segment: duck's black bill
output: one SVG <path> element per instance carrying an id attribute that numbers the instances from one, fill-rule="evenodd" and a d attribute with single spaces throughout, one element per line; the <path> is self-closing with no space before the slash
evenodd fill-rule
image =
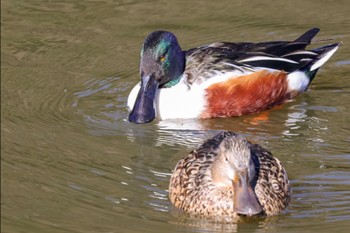
<path id="1" fill-rule="evenodd" d="M 159 82 L 153 77 L 155 76 L 145 76 L 147 77 L 142 77 L 141 86 L 138 94 L 133 108 L 129 115 L 129 121 L 135 123 L 139 124 L 148 123 L 155 119 L 156 114 L 155 109 L 155 102 L 154 104 L 157 88 L 158 90 Z"/>
<path id="2" fill-rule="evenodd" d="M 247 171 L 242 171 L 237 174 L 237 178 L 234 182 L 233 180 L 234 196 L 234 208 L 236 213 L 249 216 L 256 215 L 262 212 L 262 209 L 256 196 L 249 182 L 248 178 Z"/>

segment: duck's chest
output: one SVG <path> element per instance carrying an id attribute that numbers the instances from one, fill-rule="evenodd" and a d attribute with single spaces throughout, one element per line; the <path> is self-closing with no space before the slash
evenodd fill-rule
<path id="1" fill-rule="evenodd" d="M 205 110 L 206 102 L 206 98 L 205 89 L 200 86 L 192 86 L 190 87 L 185 84 L 180 84 L 170 88 L 163 88 L 158 91 L 156 98 L 156 103 L 158 116 L 162 119 L 177 118 L 195 118 L 199 117 L 201 113 Z"/>

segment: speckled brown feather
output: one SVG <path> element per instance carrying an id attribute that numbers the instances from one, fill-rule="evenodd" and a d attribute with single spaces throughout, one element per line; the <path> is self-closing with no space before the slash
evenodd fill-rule
<path id="1" fill-rule="evenodd" d="M 256 181 L 255 190 L 254 190 L 263 209 L 266 215 L 271 216 L 282 212 L 288 205 L 290 201 L 290 186 L 287 174 L 281 162 L 276 158 L 267 150 L 256 144 L 252 144 L 251 147 L 252 156 L 255 165 L 258 172 L 258 177 Z"/>
<path id="2" fill-rule="evenodd" d="M 233 208 L 233 189 L 228 187 L 218 187 L 212 181 L 210 169 L 215 158 L 218 154 L 217 150 L 220 144 L 226 137 L 234 135 L 234 133 L 225 131 L 208 140 L 184 158 L 179 161 L 176 166 L 170 180 L 169 191 L 170 200 L 176 207 L 186 212 L 203 216 L 230 217 L 236 217 Z M 287 206 L 290 200 L 290 191 L 288 178 L 286 172 L 278 159 L 274 158 L 270 152 L 257 145 L 249 143 L 252 157 L 256 171 L 256 176 L 251 183 L 265 214 L 269 216 L 277 214 L 283 211 Z"/>

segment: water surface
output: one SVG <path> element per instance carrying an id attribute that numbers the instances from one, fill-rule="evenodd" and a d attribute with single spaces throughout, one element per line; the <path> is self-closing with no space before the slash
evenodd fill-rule
<path id="1" fill-rule="evenodd" d="M 348 1 L 228 1 L 74 1 L 43 1 L 3 0 L 1 10 L 1 212 L 1 232 L 236 232 L 346 232 L 350 226 L 350 74 L 350 22 L 348 14 L 350 7 Z M 308 29 L 316 26 L 322 28 L 313 47 L 342 40 L 342 46 L 320 71 L 307 92 L 280 108 L 256 115 L 237 118 L 153 122 L 147 125 L 135 125 L 127 122 L 126 96 L 139 79 L 138 70 L 140 47 L 146 35 L 154 30 L 165 29 L 175 33 L 184 49 L 217 41 L 243 41 L 292 40 Z M 266 147 L 284 163 L 290 177 L 293 191 L 291 204 L 286 213 L 276 217 L 235 224 L 193 218 L 173 209 L 168 197 L 168 184 L 171 172 L 178 160 L 204 140 L 221 130 L 233 130 Z"/>

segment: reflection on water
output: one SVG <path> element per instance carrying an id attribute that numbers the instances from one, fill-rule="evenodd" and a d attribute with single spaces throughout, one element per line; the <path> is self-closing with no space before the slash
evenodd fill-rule
<path id="1" fill-rule="evenodd" d="M 288 103 L 281 109 L 274 109 L 264 113 L 264 118 L 257 116 L 249 116 L 240 118 L 199 120 L 195 119 L 180 119 L 160 121 L 142 126 L 131 124 L 126 121 L 127 113 L 125 106 L 119 107 L 119 115 L 116 119 L 113 114 L 107 115 L 92 111 L 93 117 L 83 112 L 85 121 L 90 127 L 89 133 L 100 136 L 107 136 L 120 135 L 121 128 L 126 127 L 123 131 L 129 143 L 139 145 L 138 157 L 146 163 L 154 164 L 153 152 L 159 157 L 163 152 L 166 165 L 162 168 L 143 169 L 138 176 L 134 175 L 132 166 L 122 166 L 126 173 L 134 176 L 135 180 L 141 181 L 140 187 L 147 192 L 146 207 L 158 212 L 165 212 L 176 218 L 166 221 L 177 226 L 181 229 L 192 229 L 192 231 L 212 231 L 235 232 L 239 229 L 249 229 L 249 231 L 259 232 L 271 228 L 278 221 L 297 221 L 291 219 L 297 219 L 298 224 L 291 224 L 296 228 L 309 225 L 304 219 L 322 220 L 328 222 L 341 221 L 350 219 L 349 205 L 350 207 L 349 191 L 342 188 L 350 186 L 346 177 L 350 175 L 348 171 L 341 171 L 339 164 L 346 161 L 344 169 L 349 169 L 349 155 L 325 155 L 319 154 L 323 147 L 329 147 L 329 128 L 331 123 L 330 118 L 326 117 L 321 113 L 338 113 L 338 108 L 318 105 L 310 105 L 307 100 Z M 282 138 L 281 148 L 275 146 L 274 154 L 282 160 L 290 170 L 293 192 L 293 200 L 286 215 L 254 222 L 234 224 L 220 221 L 210 221 L 203 219 L 193 218 L 173 209 L 168 200 L 167 184 L 173 167 L 179 159 L 206 139 L 213 136 L 219 131 L 224 129 L 235 130 L 255 141 L 273 147 L 274 141 L 279 142 Z M 122 197 L 118 199 L 109 199 L 115 203 L 130 202 L 129 198 Z M 161 178 L 161 185 L 151 181 L 150 176 Z M 290 146 L 297 141 L 300 149 L 290 151 Z M 103 92 L 110 93 L 113 86 L 99 90 Z M 90 97 L 99 93 L 89 89 Z M 121 185 L 130 186 L 128 181 L 121 181 Z M 140 162 L 139 167 L 150 167 Z M 291 151 L 293 157 L 297 156 L 297 159 L 289 157 Z M 149 146 L 157 148 L 164 148 L 160 151 Z M 337 214 L 329 215 L 330 211 Z M 305 172 L 300 174 L 300 169 Z M 309 149 L 309 153 L 303 153 Z"/>
<path id="2" fill-rule="evenodd" d="M 315 1 L 282 2 L 270 1 L 235 2 L 229 1 L 214 2 L 142 1 L 10 1 L 2 1 L 1 93 L 1 179 L 1 226 L 3 232 L 255 232 L 343 232 L 348 229 L 350 218 L 350 155 L 348 146 L 350 142 L 349 113 L 349 30 L 347 2 L 332 3 Z M 321 27 L 318 43 L 328 43 L 324 39 L 335 38 L 343 43 L 338 52 L 320 71 L 308 92 L 281 107 L 256 115 L 234 118 L 199 120 L 194 119 L 158 121 L 145 125 L 130 124 L 127 120 L 126 100 L 129 92 L 139 79 L 138 68 L 141 44 L 146 35 L 153 30 L 162 29 L 174 31 L 184 49 L 217 41 L 253 41 L 291 39 L 313 26 Z M 222 130 L 233 130 L 266 147 L 284 163 L 290 177 L 293 191 L 291 204 L 286 213 L 272 218 L 248 220 L 237 223 L 195 218 L 175 210 L 168 199 L 168 181 L 177 161 L 205 140 Z M 295 10 L 295 5 L 302 6 Z"/>

